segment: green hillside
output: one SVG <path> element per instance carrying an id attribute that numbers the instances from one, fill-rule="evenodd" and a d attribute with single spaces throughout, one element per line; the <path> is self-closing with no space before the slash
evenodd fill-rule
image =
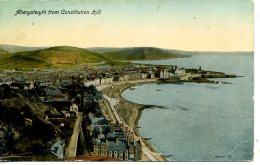
<path id="1" fill-rule="evenodd" d="M 0 50 L 0 54 L 9 54 L 9 52 L 5 50 L 1 49 Z"/>
<path id="2" fill-rule="evenodd" d="M 89 51 L 81 48 L 64 46 L 62 47 L 51 47 L 51 48 L 40 51 L 39 54 L 42 57 L 46 57 L 50 63 L 55 64 L 75 64 L 90 63 L 94 63 L 101 62 L 103 61 L 102 57 L 103 58 L 100 54 Z"/>
<path id="3" fill-rule="evenodd" d="M 2 49 L 0 49 L 0 59 L 6 58 L 10 56 L 10 53 Z"/>
<path id="4" fill-rule="evenodd" d="M 110 59 L 122 61 L 141 60 L 156 60 L 167 59 L 176 58 L 187 57 L 183 55 L 174 54 L 163 50 L 158 48 L 146 47 L 140 47 L 138 48 L 126 48 L 126 49 L 109 52 L 103 53 L 104 57 L 106 57 Z"/>
<path id="5" fill-rule="evenodd" d="M 0 69 L 17 69 L 28 68 L 51 67 L 71 67 L 80 64 L 94 63 L 98 64 L 98 63 L 102 62 L 106 65 L 127 65 L 130 63 L 126 61 L 137 60 L 151 60 L 166 59 L 184 57 L 183 55 L 179 55 L 168 52 L 158 48 L 145 47 L 137 48 L 131 48 L 113 49 L 113 51 L 101 53 L 97 53 L 81 48 L 66 46 L 58 46 L 39 50 L 18 52 L 14 53 L 10 53 L 0 48 Z"/>
<path id="6" fill-rule="evenodd" d="M 73 65 L 77 64 L 102 62 L 103 58 L 100 54 L 94 53 L 84 49 L 74 47 L 70 47 L 64 46 L 62 47 L 53 47 L 46 49 L 42 50 L 30 51 L 14 53 L 0 61 L 0 68 L 4 68 L 8 69 L 15 68 L 21 68 L 42 67 L 64 67 Z"/>
<path id="7" fill-rule="evenodd" d="M 42 67 L 47 66 L 49 65 L 44 58 L 36 57 L 33 56 L 34 52 L 20 52 L 22 53 L 18 53 L 12 54 L 6 57 L 1 59 L 0 64 L 0 68 L 3 69 L 8 69 L 25 68 Z"/>

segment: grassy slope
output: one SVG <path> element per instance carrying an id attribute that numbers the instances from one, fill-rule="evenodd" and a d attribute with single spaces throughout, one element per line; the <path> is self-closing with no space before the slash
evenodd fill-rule
<path id="1" fill-rule="evenodd" d="M 1 59 L 0 64 L 0 68 L 3 69 L 9 69 L 22 68 L 26 68 L 41 67 L 48 66 L 48 64 L 45 60 L 41 58 L 35 57 L 32 56 L 32 52 L 23 52 L 19 53 L 13 54 L 8 57 L 4 58 Z"/>
<path id="2" fill-rule="evenodd" d="M 2 59 L 6 58 L 10 56 L 10 53 L 2 49 L 0 49 L 0 59 Z"/>
<path id="3" fill-rule="evenodd" d="M 9 69 L 14 68 L 21 68 L 42 67 L 63 67 L 74 64 L 91 63 L 103 62 L 103 57 L 99 54 L 88 51 L 87 50 L 73 47 L 52 47 L 52 48 L 41 50 L 25 52 L 20 52 L 12 54 L 9 58 L 5 58 L 0 61 L 0 68 L 5 68 Z"/>
<path id="4" fill-rule="evenodd" d="M 121 50 L 111 52 L 103 53 L 104 57 L 106 57 L 110 59 L 117 60 L 125 61 L 132 60 L 156 60 L 165 59 L 176 58 L 185 57 L 180 55 L 170 53 L 157 48 L 145 47 L 141 47 L 139 48 L 128 48 Z"/>
<path id="5" fill-rule="evenodd" d="M 138 48 L 126 48 L 122 50 L 118 50 L 110 52 L 102 53 L 97 53 L 84 49 L 75 47 L 63 46 L 53 47 L 47 49 L 31 51 L 19 52 L 10 54 L 2 49 L 0 52 L 1 57 L 0 65 L 0 69 L 28 68 L 47 67 L 70 67 L 76 64 L 93 63 L 105 62 L 104 65 L 127 65 L 130 63 L 123 61 L 140 60 L 150 60 L 167 59 L 172 58 L 183 57 L 183 56 L 170 53 L 157 48 L 144 47 Z"/>
<path id="6" fill-rule="evenodd" d="M 103 60 L 101 55 L 97 53 L 91 52 L 87 50 L 79 48 L 73 47 L 51 47 L 53 48 L 46 49 L 42 51 L 40 51 L 40 56 L 42 56 L 48 58 L 49 62 L 54 63 L 52 64 L 63 63 L 73 63 L 77 64 L 84 63 L 93 63 L 102 62 Z"/>

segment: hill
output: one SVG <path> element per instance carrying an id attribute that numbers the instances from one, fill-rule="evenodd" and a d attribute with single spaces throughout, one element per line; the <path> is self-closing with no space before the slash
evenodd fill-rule
<path id="1" fill-rule="evenodd" d="M 126 48 L 120 48 L 106 47 L 89 47 L 91 48 L 86 48 L 87 50 L 97 53 L 103 53 L 115 51 L 122 50 Z"/>
<path id="2" fill-rule="evenodd" d="M 10 56 L 5 58 L 0 61 L 0 68 L 4 68 L 9 69 L 16 67 L 14 68 L 22 68 L 43 67 L 58 67 L 77 64 L 102 62 L 103 61 L 103 57 L 99 54 L 83 49 L 74 47 L 62 46 L 58 47 L 52 47 L 47 49 L 32 51 L 19 52 L 11 54 Z"/>
<path id="3" fill-rule="evenodd" d="M 170 53 L 182 55 L 188 55 L 192 56 L 201 55 L 252 55 L 255 53 L 251 51 L 232 51 L 228 52 L 222 51 L 186 51 L 171 49 L 166 49 L 164 50 Z"/>
<path id="4" fill-rule="evenodd" d="M 9 52 L 5 50 L 1 49 L 0 50 L 0 54 L 9 54 Z"/>
<path id="5" fill-rule="evenodd" d="M 0 49 L 7 51 L 11 53 L 14 53 L 26 51 L 33 51 L 43 49 L 49 48 L 47 47 L 30 47 L 24 46 L 8 45 L 0 44 Z"/>
<path id="6" fill-rule="evenodd" d="M 176 54 L 171 53 L 162 49 L 150 47 L 138 47 L 134 48 L 125 48 L 125 49 L 108 52 L 103 53 L 102 55 L 107 58 L 115 60 L 123 61 L 140 60 L 157 60 L 174 58 L 178 58 L 187 57 L 186 55 L 182 55 Z"/>
<path id="7" fill-rule="evenodd" d="M 104 53 L 97 53 L 86 49 L 68 46 L 57 46 L 48 48 L 30 51 L 26 51 L 11 53 L 7 52 L 6 50 L 0 49 L 0 59 L 1 57 L 0 65 L 0 69 L 17 69 L 28 68 L 51 67 L 69 67 L 74 66 L 80 64 L 92 63 L 96 64 L 103 63 L 107 65 L 127 65 L 130 63 L 126 61 L 139 60 L 155 60 L 175 58 L 186 57 L 185 55 L 181 55 L 172 53 L 162 49 L 149 47 L 127 48 L 96 48 L 92 49 Z"/>
<path id="8" fill-rule="evenodd" d="M 10 56 L 10 53 L 2 49 L 0 49 L 0 60 L 7 58 Z"/>
<path id="9" fill-rule="evenodd" d="M 89 51 L 85 49 L 74 47 L 64 46 L 60 46 L 58 47 L 52 47 L 48 49 L 46 49 L 40 52 L 41 56 L 44 56 L 48 58 L 49 62 L 53 63 L 54 64 L 73 64 L 92 63 L 102 62 L 103 58 L 100 54 Z"/>

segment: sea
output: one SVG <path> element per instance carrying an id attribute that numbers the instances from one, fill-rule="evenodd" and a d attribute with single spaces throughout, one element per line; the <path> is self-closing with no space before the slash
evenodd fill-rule
<path id="1" fill-rule="evenodd" d="M 254 73 L 253 64 L 254 59 L 253 55 L 217 55 L 198 55 L 188 58 L 184 58 L 152 61 L 135 61 L 136 63 L 176 65 L 187 68 L 198 68 L 201 66 L 202 70 L 219 71 L 231 74 L 235 74 L 243 77 L 225 79 L 215 79 L 224 82 L 230 82 L 227 84 L 188 83 L 179 84 L 153 83 L 136 86 L 136 90 L 125 90 L 121 95 L 129 101 L 141 104 L 157 105 L 157 108 L 150 108 L 143 110 L 139 123 L 141 136 L 145 138 L 152 138 L 148 141 L 156 147 L 160 154 L 166 155 L 169 160 L 174 161 L 245 161 L 252 160 L 253 156 L 254 119 L 253 92 Z"/>

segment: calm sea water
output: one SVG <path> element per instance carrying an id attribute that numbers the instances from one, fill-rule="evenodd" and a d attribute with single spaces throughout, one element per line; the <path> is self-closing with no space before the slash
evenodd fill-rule
<path id="1" fill-rule="evenodd" d="M 170 155 L 169 159 L 175 161 L 240 161 L 252 159 L 253 153 L 253 60 L 253 56 L 219 56 L 196 56 L 189 58 L 154 61 L 145 61 L 145 63 L 160 64 L 174 64 L 190 68 L 197 68 L 201 65 L 203 69 L 218 71 L 245 76 L 240 78 L 230 79 L 220 79 L 233 84 L 203 84 L 195 83 L 173 84 L 160 84 L 152 83 L 139 86 L 134 90 L 125 90 L 122 94 L 123 97 L 130 101 L 142 104 L 150 104 L 163 106 L 166 108 L 156 108 L 144 110 L 139 123 L 141 136 L 151 138 L 150 142 L 163 154 Z"/>

